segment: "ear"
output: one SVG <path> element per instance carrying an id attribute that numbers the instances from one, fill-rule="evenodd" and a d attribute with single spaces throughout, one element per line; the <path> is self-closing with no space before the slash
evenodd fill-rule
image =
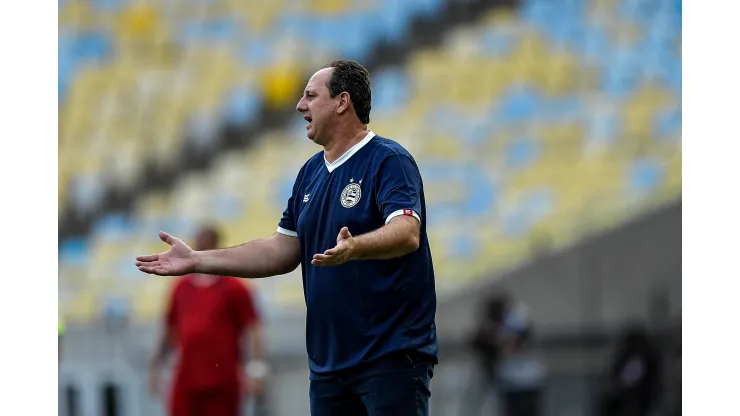
<path id="1" fill-rule="evenodd" d="M 348 92 L 344 91 L 346 92 L 342 92 L 338 95 L 337 106 L 337 110 L 336 108 L 337 113 L 341 115 L 342 114 L 350 108 L 351 104 L 351 100 Z"/>

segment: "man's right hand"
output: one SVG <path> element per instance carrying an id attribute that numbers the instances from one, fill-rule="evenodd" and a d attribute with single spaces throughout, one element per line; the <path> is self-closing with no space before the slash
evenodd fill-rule
<path id="1" fill-rule="evenodd" d="M 169 250 L 163 253 L 141 256 L 136 257 L 136 266 L 143 272 L 163 276 L 180 276 L 189 274 L 194 272 L 196 264 L 193 253 L 194 251 L 182 241 L 162 231 L 159 234 L 160 239 L 171 246 Z"/>

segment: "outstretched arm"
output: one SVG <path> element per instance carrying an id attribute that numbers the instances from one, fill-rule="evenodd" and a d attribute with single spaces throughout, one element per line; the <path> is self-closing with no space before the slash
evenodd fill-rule
<path id="1" fill-rule="evenodd" d="M 261 278 L 284 274 L 291 272 L 300 264 L 299 242 L 298 238 L 275 233 L 272 237 L 254 241 L 230 248 L 195 252 L 195 273 L 224 275 L 247 278 Z"/>
<path id="2" fill-rule="evenodd" d="M 230 248 L 204 251 L 194 251 L 179 239 L 160 231 L 160 239 L 171 246 L 167 252 L 137 257 L 136 266 L 143 272 L 165 276 L 179 276 L 191 273 L 197 273 L 232 276 L 247 278 L 261 278 L 288 273 L 296 268 L 300 263 L 299 243 L 297 238 L 276 233 L 270 238 L 254 241 Z"/>

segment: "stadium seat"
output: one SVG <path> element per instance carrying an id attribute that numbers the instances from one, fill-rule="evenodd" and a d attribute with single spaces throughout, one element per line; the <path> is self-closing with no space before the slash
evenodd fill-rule
<path id="1" fill-rule="evenodd" d="M 384 67 L 373 73 L 373 108 L 370 129 L 398 140 L 413 153 L 423 175 L 428 207 L 428 227 L 440 294 L 523 263 L 544 250 L 561 248 L 599 230 L 617 225 L 657 204 L 681 197 L 681 29 L 675 2 L 659 0 L 531 0 L 517 12 L 482 13 L 477 22 L 450 31 L 440 46 L 415 50 L 403 64 Z M 94 206 L 95 189 L 111 177 L 133 184 L 140 166 L 142 143 L 153 148 L 160 163 L 174 163 L 171 150 L 182 144 L 185 130 L 196 127 L 203 137 L 218 123 L 245 124 L 255 122 L 260 107 L 283 108 L 295 105 L 294 90 L 299 90 L 307 71 L 335 54 L 363 59 L 377 41 L 402 39 L 413 17 L 441 10 L 441 0 L 386 0 L 370 3 L 341 0 L 278 1 L 249 4 L 240 1 L 178 2 L 176 6 L 135 9 L 111 0 L 92 3 L 68 2 L 60 8 L 60 52 L 60 129 L 60 202 L 67 194 Z M 60 245 L 60 283 L 74 290 L 68 305 L 70 320 L 93 320 L 107 305 L 129 305 L 137 320 L 149 320 L 161 312 L 162 280 L 143 277 L 130 265 L 133 254 L 161 250 L 155 233 L 163 228 L 190 241 L 200 222 L 218 221 L 223 227 L 226 246 L 273 234 L 301 164 L 320 149 L 305 138 L 305 123 L 297 116 L 282 129 L 264 132 L 253 147 L 224 152 L 205 170 L 179 178 L 170 190 L 142 197 L 129 217 L 114 213 L 96 224 L 89 239 Z M 273 310 L 288 311 L 303 308 L 301 279 L 294 274 L 256 283 Z M 184 53 L 152 60 L 126 55 L 116 58 L 122 35 L 159 33 L 161 52 L 171 44 Z M 93 30 L 81 38 L 73 34 L 93 27 L 98 17 L 121 18 L 122 31 Z M 305 56 L 305 44 L 317 45 L 316 56 Z M 318 30 L 305 31 L 309 20 Z M 122 156 L 113 164 L 111 154 Z"/>

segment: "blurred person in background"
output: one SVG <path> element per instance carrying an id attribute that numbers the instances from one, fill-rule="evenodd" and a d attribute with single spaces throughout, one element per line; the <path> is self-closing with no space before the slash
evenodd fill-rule
<path id="1" fill-rule="evenodd" d="M 426 207 L 420 170 L 410 153 L 395 141 L 377 135 L 368 129 L 371 105 L 370 79 L 366 69 L 355 61 L 335 61 L 316 72 L 310 79 L 296 108 L 304 117 L 308 139 L 324 148 L 305 163 L 298 173 L 287 207 L 272 237 L 221 250 L 194 251 L 180 240 L 161 231 L 160 238 L 171 246 L 168 252 L 138 257 L 136 263 L 141 271 L 161 275 L 179 275 L 193 272 L 234 275 L 247 278 L 260 278 L 288 273 L 301 265 L 307 310 L 306 340 L 310 374 L 309 394 L 311 414 L 319 416 L 372 415 L 428 416 L 431 378 L 437 361 L 436 294 L 432 261 L 426 229 Z"/>
<path id="2" fill-rule="evenodd" d="M 262 395 L 262 381 L 267 372 L 264 354 L 263 337 L 258 313 L 251 289 L 237 278 L 194 273 L 183 276 L 175 282 L 166 308 L 163 331 L 150 363 L 149 382 L 152 394 L 159 394 L 161 386 L 160 374 L 168 352 L 177 350 L 177 362 L 169 400 L 170 415 L 175 416 L 187 415 L 194 416 L 228 416 L 240 414 L 242 399 L 247 394 Z M 219 247 L 220 235 L 215 227 L 207 226 L 198 231 L 195 247 L 199 250 L 212 250 Z"/>
<path id="3" fill-rule="evenodd" d="M 541 405 L 546 373 L 545 364 L 533 348 L 533 328 L 526 306 L 520 303 L 509 302 L 499 329 L 498 339 L 500 351 L 500 356 L 496 371 L 496 377 L 499 393 L 499 401 L 501 405 L 501 413 L 507 416 L 539 416 L 542 412 Z"/>
<path id="4" fill-rule="evenodd" d="M 663 416 L 681 416 L 682 412 L 682 323 L 679 321 L 672 330 L 664 360 L 665 366 L 664 376 L 665 384 L 664 394 L 662 398 L 662 407 L 659 414 Z"/>
<path id="5" fill-rule="evenodd" d="M 507 294 L 499 293 L 489 298 L 485 304 L 483 319 L 476 331 L 471 343 L 477 357 L 479 374 L 473 387 L 477 394 L 466 404 L 467 408 L 462 414 L 478 414 L 480 405 L 480 391 L 498 391 L 501 414 L 509 416 L 534 416 L 540 414 L 541 393 L 545 379 L 545 365 L 532 349 L 532 326 L 529 320 L 528 311 L 524 305 L 515 303 Z"/>
<path id="6" fill-rule="evenodd" d="M 631 324 L 625 331 L 614 355 L 611 362 L 607 390 L 602 403 L 602 416 L 647 416 L 653 411 L 656 405 L 660 388 L 660 358 L 651 341 L 646 329 L 641 324 Z"/>
<path id="7" fill-rule="evenodd" d="M 474 353 L 476 363 L 468 391 L 468 399 L 463 401 L 464 409 L 461 414 L 470 415 L 478 414 L 484 401 L 494 390 L 496 386 L 496 381 L 497 368 L 501 354 L 499 339 L 499 333 L 509 301 L 508 297 L 502 294 L 496 294 L 485 299 L 479 316 L 480 320 L 470 340 L 470 346 Z"/>

